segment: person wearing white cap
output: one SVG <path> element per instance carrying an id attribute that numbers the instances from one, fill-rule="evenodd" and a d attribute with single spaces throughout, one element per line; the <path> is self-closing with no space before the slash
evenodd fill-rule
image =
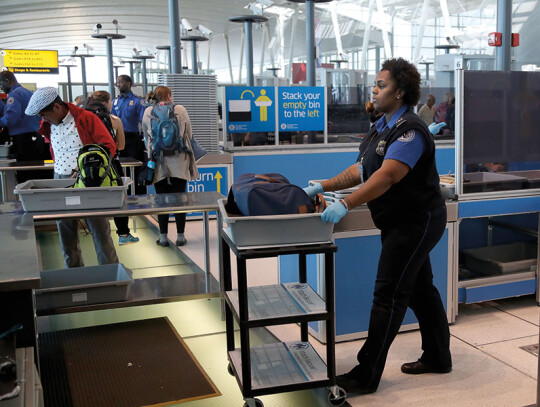
<path id="1" fill-rule="evenodd" d="M 46 87 L 37 90 L 32 96 L 26 109 L 26 114 L 30 116 L 39 115 L 43 119 L 38 132 L 43 135 L 46 140 L 50 142 L 51 154 L 54 159 L 54 179 L 70 178 L 77 167 L 77 160 L 79 149 L 87 144 L 102 144 L 108 147 L 113 157 L 116 151 L 116 145 L 111 135 L 99 117 L 92 113 L 67 102 L 62 101 L 54 87 Z M 105 264 L 118 263 L 118 258 L 113 244 L 108 218 L 103 217 L 99 218 L 85 218 L 86 222 L 92 234 L 99 264 Z M 60 243 L 64 256 L 65 267 L 80 267 L 84 266 L 79 240 L 77 220 L 64 220 L 57 221 Z"/>

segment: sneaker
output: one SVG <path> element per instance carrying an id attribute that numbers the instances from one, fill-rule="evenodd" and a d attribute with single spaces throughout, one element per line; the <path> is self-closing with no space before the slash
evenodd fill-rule
<path id="1" fill-rule="evenodd" d="M 156 239 L 156 244 L 163 247 L 167 247 L 169 246 L 169 242 L 168 241 L 164 241 L 162 242 L 159 238 L 157 241 Z"/>
<path id="2" fill-rule="evenodd" d="M 186 238 L 184 237 L 182 238 L 180 238 L 176 240 L 176 246 L 184 246 L 187 242 Z"/>
<path id="3" fill-rule="evenodd" d="M 130 234 L 126 235 L 128 236 L 119 236 L 119 245 L 123 245 L 131 243 L 135 243 L 139 242 L 139 238 L 134 236 Z"/>

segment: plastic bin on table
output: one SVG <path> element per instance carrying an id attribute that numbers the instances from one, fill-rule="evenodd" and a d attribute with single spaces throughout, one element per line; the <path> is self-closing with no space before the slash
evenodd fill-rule
<path id="1" fill-rule="evenodd" d="M 523 177 L 527 179 L 529 189 L 530 188 L 540 188 L 540 170 L 526 170 L 522 171 L 516 171 L 501 173 L 502 174 Z"/>
<path id="2" fill-rule="evenodd" d="M 226 210 L 225 205 L 226 199 L 218 200 L 218 205 L 224 221 L 228 226 L 229 235 L 234 244 L 239 247 L 268 246 L 277 246 L 289 244 L 306 244 L 326 242 L 332 241 L 332 236 L 334 225 L 333 223 L 323 223 L 321 219 L 321 213 L 316 213 L 281 215 L 253 216 L 230 215 Z"/>
<path id="3" fill-rule="evenodd" d="M 11 144 L 3 144 L 1 145 L 0 146 L 0 158 L 5 158 L 9 157 L 10 150 Z"/>
<path id="4" fill-rule="evenodd" d="M 96 304 L 123 301 L 127 300 L 133 280 L 132 271 L 121 264 L 109 264 L 105 265 L 71 268 L 55 270 L 46 270 L 41 272 L 41 288 L 36 290 L 36 305 L 37 311 L 82 305 Z"/>
<path id="5" fill-rule="evenodd" d="M 527 179 L 524 177 L 500 173 L 476 172 L 478 173 L 467 173 L 463 174 L 463 193 L 483 192 L 492 191 L 512 190 L 525 188 L 527 185 Z"/>
<path id="6" fill-rule="evenodd" d="M 118 208 L 122 207 L 129 186 L 132 182 L 130 178 L 124 177 L 122 186 L 104 187 L 70 188 L 74 183 L 75 179 L 58 179 L 30 180 L 16 186 L 14 193 L 18 194 L 24 210 L 27 212 L 44 211 L 60 211 L 78 209 L 95 209 Z"/>

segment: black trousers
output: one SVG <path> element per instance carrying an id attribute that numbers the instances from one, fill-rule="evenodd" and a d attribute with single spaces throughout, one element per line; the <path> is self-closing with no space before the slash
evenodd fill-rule
<path id="1" fill-rule="evenodd" d="M 156 194 L 179 193 L 186 191 L 187 180 L 173 177 L 162 179 L 162 180 L 154 184 Z M 176 213 L 174 215 L 176 223 L 177 233 L 184 233 L 185 227 L 186 213 Z M 168 228 L 169 214 L 158 215 L 158 221 L 160 233 L 163 234 L 168 233 Z"/>
<path id="2" fill-rule="evenodd" d="M 140 133 L 125 132 L 125 147 L 120 153 L 120 157 L 130 157 L 146 163 L 145 146 Z M 135 195 L 143 195 L 147 193 L 146 186 L 135 183 Z M 135 170 L 135 174 L 134 179 L 137 180 L 142 167 L 136 167 Z"/>
<path id="3" fill-rule="evenodd" d="M 43 137 L 36 132 L 29 132 L 27 133 L 23 133 L 12 136 L 13 144 L 12 150 L 15 156 L 16 162 L 38 161 L 42 161 L 44 155 L 45 145 Z M 30 179 L 49 179 L 53 177 L 52 170 L 30 170 L 26 171 L 17 171 L 16 174 L 17 182 L 20 183 L 24 182 Z"/>
<path id="4" fill-rule="evenodd" d="M 436 367 L 450 367 L 452 363 L 449 347 L 450 337 L 446 315 L 440 295 L 434 284 L 429 254 L 443 235 L 446 223 L 446 207 L 443 205 L 405 223 L 381 230 L 382 250 L 379 262 L 367 339 L 357 356 L 360 365 L 361 383 L 369 387 L 377 387 L 381 379 L 389 349 L 403 321 L 408 306 L 413 310 L 418 320 L 421 334 L 423 354 L 419 360 Z"/>

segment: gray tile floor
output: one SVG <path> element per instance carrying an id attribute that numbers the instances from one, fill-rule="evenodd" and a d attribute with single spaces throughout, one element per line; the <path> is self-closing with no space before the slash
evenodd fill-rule
<path id="1" fill-rule="evenodd" d="M 372 395 L 358 396 L 351 395 L 346 401 L 352 406 L 465 406 L 478 407 L 487 406 L 521 407 L 536 404 L 538 357 L 520 348 L 538 343 L 539 325 L 539 311 L 534 297 L 528 296 L 470 305 L 460 305 L 457 321 L 450 328 L 454 369 L 450 374 L 442 375 L 430 374 L 419 376 L 408 376 L 400 373 L 400 365 L 405 362 L 416 360 L 420 354 L 420 336 L 418 330 L 399 334 L 391 347 L 385 371 L 378 391 Z M 223 395 L 219 397 L 180 404 L 184 406 L 243 406 L 243 399 L 235 379 L 227 373 L 225 326 L 221 318 L 220 300 L 214 299 L 181 302 L 140 307 L 55 316 L 50 318 L 44 329 L 60 329 L 167 315 Z M 140 243 L 119 247 L 118 252 L 121 261 L 135 265 L 135 277 L 170 274 L 186 260 L 182 255 L 175 255 L 174 248 L 165 249 L 155 246 L 157 230 L 140 220 L 135 234 L 142 238 Z M 259 397 L 266 407 L 301 406 L 328 406 L 326 388 Z M 277 264 L 273 258 L 248 263 L 248 270 L 255 269 L 248 277 L 248 285 L 274 284 L 277 280 Z M 188 243 L 181 251 L 203 268 L 202 225 L 200 221 L 188 221 L 186 229 Z M 337 374 L 345 372 L 354 366 L 356 353 L 364 341 L 359 340 L 336 344 Z M 299 328 L 295 325 L 272 327 L 271 333 L 261 328 L 252 333 L 255 341 L 294 340 L 299 338 Z M 211 220 L 211 272 L 217 277 L 216 222 Z M 324 356 L 324 346 L 312 338 L 311 343 Z M 176 236 L 174 223 L 170 223 L 169 236 L 174 241 Z M 46 240 L 52 249 L 55 236 L 53 231 Z M 89 243 L 83 243 L 83 251 L 92 251 L 91 238 Z M 151 267 L 149 260 L 155 260 L 159 267 Z"/>

